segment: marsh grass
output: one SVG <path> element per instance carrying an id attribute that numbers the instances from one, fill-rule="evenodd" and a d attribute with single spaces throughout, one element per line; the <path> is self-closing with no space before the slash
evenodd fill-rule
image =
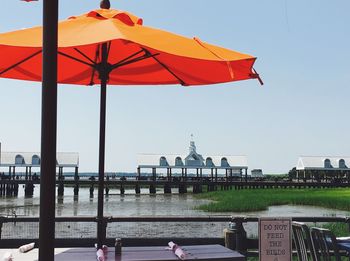
<path id="1" fill-rule="evenodd" d="M 331 222 L 332 223 L 327 223 L 322 226 L 324 228 L 328 229 L 332 231 L 336 237 L 348 237 L 349 235 L 349 229 L 348 224 L 343 223 L 339 223 Z"/>
<path id="2" fill-rule="evenodd" d="M 350 189 L 344 188 L 339 188 L 335 189 L 270 189 L 238 190 L 220 191 L 210 192 L 199 195 L 196 197 L 208 199 L 214 201 L 208 204 L 199 206 L 198 209 L 210 212 L 240 212 L 259 211 L 266 210 L 269 206 L 286 205 L 307 205 L 350 211 Z"/>

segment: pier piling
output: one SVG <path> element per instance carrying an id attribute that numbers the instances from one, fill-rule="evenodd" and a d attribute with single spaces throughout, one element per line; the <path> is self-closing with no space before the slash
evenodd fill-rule
<path id="1" fill-rule="evenodd" d="M 74 196 L 78 196 L 79 192 L 79 185 L 77 182 L 74 187 L 74 191 L 72 192 L 74 192 Z"/>
<path id="2" fill-rule="evenodd" d="M 137 184 L 135 186 L 135 192 L 136 194 L 140 194 L 141 192 L 140 186 L 141 185 Z"/>
<path id="3" fill-rule="evenodd" d="M 187 188 L 186 184 L 180 184 L 179 187 L 179 194 L 186 194 L 187 192 Z"/>
<path id="4" fill-rule="evenodd" d="M 63 183 L 59 183 L 58 188 L 58 196 L 64 196 L 64 184 Z"/>
<path id="5" fill-rule="evenodd" d="M 94 184 L 91 184 L 89 191 L 90 193 L 90 198 L 93 198 L 94 196 Z"/>
<path id="6" fill-rule="evenodd" d="M 26 184 L 25 187 L 25 197 L 32 197 L 34 193 L 34 184 L 31 182 L 30 182 Z"/>
<path id="7" fill-rule="evenodd" d="M 156 194 L 156 186 L 153 184 L 151 184 L 149 188 L 150 194 Z"/>
<path id="8" fill-rule="evenodd" d="M 164 186 L 164 193 L 167 194 L 171 194 L 171 185 L 168 183 L 167 182 Z"/>

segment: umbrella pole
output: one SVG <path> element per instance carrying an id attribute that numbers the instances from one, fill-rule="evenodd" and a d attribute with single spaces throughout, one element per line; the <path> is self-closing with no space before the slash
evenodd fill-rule
<path id="1" fill-rule="evenodd" d="M 40 178 L 40 213 L 39 236 L 39 260 L 42 261 L 54 260 L 55 222 L 55 189 L 56 167 L 57 106 L 57 44 L 58 0 L 45 0 L 43 3 L 43 58 L 42 89 L 42 108 L 41 131 L 41 155 Z"/>
<path id="2" fill-rule="evenodd" d="M 98 248 L 101 248 L 105 240 L 106 236 L 106 223 L 104 219 L 103 213 L 104 205 L 104 188 L 105 154 L 105 136 L 106 114 L 106 90 L 108 74 L 107 69 L 107 43 L 102 43 L 102 53 L 101 66 L 99 71 L 101 83 L 100 106 L 100 129 L 99 152 L 99 169 L 98 192 L 98 201 L 97 224 L 98 222 L 97 231 L 97 238 Z"/>

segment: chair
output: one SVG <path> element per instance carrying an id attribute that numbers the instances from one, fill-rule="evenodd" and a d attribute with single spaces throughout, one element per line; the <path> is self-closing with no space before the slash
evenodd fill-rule
<path id="1" fill-rule="evenodd" d="M 337 241 L 334 235 L 330 230 L 321 228 L 317 228 L 313 227 L 315 228 L 311 228 L 311 239 L 314 250 L 317 260 L 324 261 L 330 261 L 332 260 L 341 261 L 341 256 L 340 258 L 339 250 L 337 245 Z"/>
<path id="2" fill-rule="evenodd" d="M 297 252 L 298 260 L 301 261 L 307 261 L 311 260 L 313 261 L 317 261 L 316 256 L 314 252 L 314 247 L 313 249 L 312 245 L 309 228 L 306 224 L 298 222 L 293 222 L 292 225 L 292 231 L 295 247 Z"/>

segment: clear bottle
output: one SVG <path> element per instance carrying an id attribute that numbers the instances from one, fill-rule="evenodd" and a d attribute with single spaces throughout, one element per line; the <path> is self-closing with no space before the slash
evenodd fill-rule
<path id="1" fill-rule="evenodd" d="M 116 238 L 115 243 L 115 254 L 116 256 L 121 255 L 122 247 L 122 243 L 121 238 Z"/>

